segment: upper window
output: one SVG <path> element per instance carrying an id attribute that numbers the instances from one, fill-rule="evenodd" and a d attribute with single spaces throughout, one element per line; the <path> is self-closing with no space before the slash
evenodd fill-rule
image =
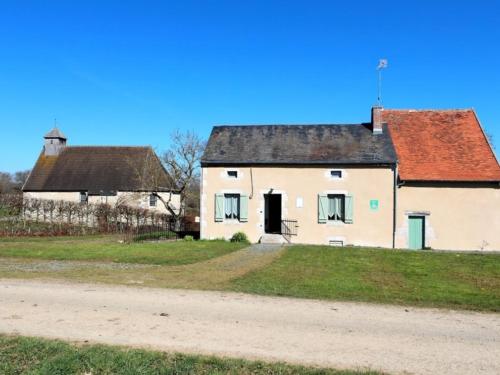
<path id="1" fill-rule="evenodd" d="M 340 170 L 331 170 L 330 172 L 330 176 L 335 179 L 341 179 L 342 177 L 342 171 Z"/>
<path id="2" fill-rule="evenodd" d="M 88 197 L 87 192 L 80 192 L 80 203 L 86 204 L 87 202 L 88 204 Z"/>
<path id="3" fill-rule="evenodd" d="M 327 215 L 328 221 L 344 221 L 345 213 L 345 196 L 343 195 L 333 194 L 328 196 L 328 213 Z"/>
<path id="4" fill-rule="evenodd" d="M 239 219 L 240 215 L 240 195 L 238 194 L 225 194 L 224 197 L 224 210 L 225 218 L 228 219 Z"/>
<path id="5" fill-rule="evenodd" d="M 230 178 L 238 178 L 238 172 L 235 170 L 230 170 L 228 171 L 227 172 L 227 176 Z"/>
<path id="6" fill-rule="evenodd" d="M 154 194 L 150 194 L 149 199 L 149 206 L 152 207 L 156 207 L 157 203 L 157 196 Z"/>

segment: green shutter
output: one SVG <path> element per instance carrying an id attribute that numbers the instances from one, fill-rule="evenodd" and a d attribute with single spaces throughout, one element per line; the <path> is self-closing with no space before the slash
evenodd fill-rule
<path id="1" fill-rule="evenodd" d="M 328 196 L 326 195 L 319 194 L 318 197 L 318 223 L 326 223 L 327 221 L 328 204 L 329 204 L 328 200 Z"/>
<path id="2" fill-rule="evenodd" d="M 215 222 L 222 222 L 224 217 L 224 195 L 222 194 L 215 194 Z"/>
<path id="3" fill-rule="evenodd" d="M 240 221 L 243 222 L 247 222 L 248 220 L 248 196 L 246 195 L 240 195 Z"/>
<path id="4" fill-rule="evenodd" d="M 353 196 L 345 196 L 345 223 L 352 224 L 353 222 Z"/>

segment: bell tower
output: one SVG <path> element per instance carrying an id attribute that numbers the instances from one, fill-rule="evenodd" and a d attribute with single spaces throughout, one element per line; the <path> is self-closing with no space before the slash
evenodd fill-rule
<path id="1" fill-rule="evenodd" d="M 64 135 L 56 126 L 44 136 L 44 156 L 57 156 L 60 152 L 66 145 L 67 138 Z"/>

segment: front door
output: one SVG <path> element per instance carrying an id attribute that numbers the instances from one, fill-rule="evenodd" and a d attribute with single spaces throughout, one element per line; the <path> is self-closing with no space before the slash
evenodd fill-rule
<path id="1" fill-rule="evenodd" d="M 282 208 L 281 203 L 281 194 L 264 194 L 265 204 L 265 233 L 281 233 L 281 212 Z"/>
<path id="2" fill-rule="evenodd" d="M 425 216 L 409 216 L 409 249 L 421 249 L 424 247 L 425 239 Z"/>

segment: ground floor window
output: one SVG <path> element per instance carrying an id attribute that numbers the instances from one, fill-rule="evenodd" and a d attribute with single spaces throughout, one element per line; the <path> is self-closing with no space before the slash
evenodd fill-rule
<path id="1" fill-rule="evenodd" d="M 345 195 L 332 194 L 328 196 L 328 221 L 344 221 L 345 213 Z"/>
<path id="2" fill-rule="evenodd" d="M 353 207 L 354 197 L 349 194 L 318 194 L 318 223 L 322 223 L 324 224 L 328 222 L 336 223 L 341 222 L 348 224 L 353 224 Z"/>
<path id="3" fill-rule="evenodd" d="M 149 206 L 152 207 L 156 207 L 157 203 L 157 196 L 154 194 L 150 194 L 149 199 Z"/>
<path id="4" fill-rule="evenodd" d="M 88 196 L 87 192 L 80 192 L 80 203 L 85 204 L 89 203 L 88 202 Z"/>
<path id="5" fill-rule="evenodd" d="M 240 215 L 240 195 L 238 194 L 225 194 L 224 197 L 224 208 L 225 218 L 228 219 L 239 219 Z"/>

